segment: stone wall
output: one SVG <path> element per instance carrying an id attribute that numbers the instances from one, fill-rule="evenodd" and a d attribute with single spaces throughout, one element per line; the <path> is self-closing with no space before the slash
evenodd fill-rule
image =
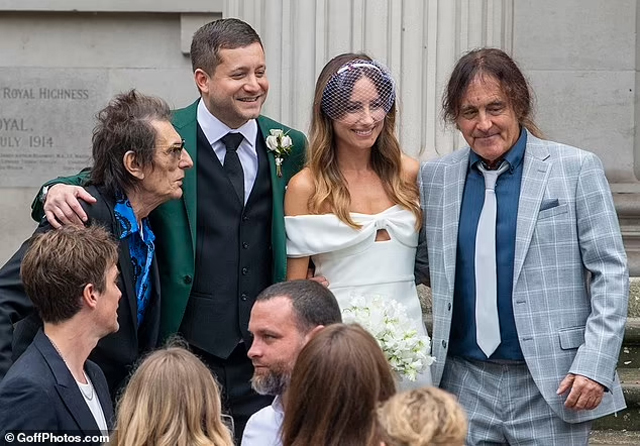
<path id="1" fill-rule="evenodd" d="M 408 154 L 427 159 L 454 151 L 463 142 L 455 130 L 443 127 L 439 119 L 439 104 L 442 88 L 456 59 L 470 48 L 486 45 L 497 46 L 514 55 L 533 84 L 538 100 L 537 120 L 548 137 L 595 152 L 601 157 L 613 190 L 633 275 L 640 275 L 640 143 L 636 134 L 638 95 L 638 1 L 562 0 L 268 0 L 113 0 L 0 0 L 0 210 L 0 263 L 7 259 L 34 227 L 27 208 L 36 186 L 49 177 L 74 172 L 88 160 L 93 114 L 114 94 L 133 87 L 166 98 L 173 107 L 182 107 L 196 98 L 188 55 L 192 32 L 200 25 L 217 17 L 241 17 L 253 25 L 264 39 L 272 88 L 264 112 L 296 128 L 307 129 L 314 80 L 327 59 L 342 51 L 365 51 L 387 63 L 398 81 L 400 110 L 399 137 Z"/>

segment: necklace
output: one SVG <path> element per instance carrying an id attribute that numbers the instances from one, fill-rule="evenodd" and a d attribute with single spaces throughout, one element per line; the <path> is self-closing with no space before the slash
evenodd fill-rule
<path id="1" fill-rule="evenodd" d="M 83 375 L 84 375 L 90 389 L 89 393 L 85 392 L 82 384 L 77 381 L 79 389 L 85 398 L 85 399 L 89 401 L 93 400 L 95 394 L 95 390 L 90 380 L 83 370 Z M 47 336 L 52 345 L 63 361 L 71 373 L 69 365 L 65 359 L 62 353 L 58 347 L 51 338 Z"/>
<path id="2" fill-rule="evenodd" d="M 89 401 L 93 400 L 95 393 L 94 387 L 93 386 L 90 380 L 86 374 L 87 373 L 84 374 L 86 381 L 87 379 L 88 386 L 90 390 L 88 394 L 87 394 L 83 388 L 84 385 L 81 384 L 78 386 L 82 393 L 85 398 Z"/>

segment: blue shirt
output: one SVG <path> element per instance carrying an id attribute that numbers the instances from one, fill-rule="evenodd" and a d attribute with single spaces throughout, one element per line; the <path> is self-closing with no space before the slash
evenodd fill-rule
<path id="1" fill-rule="evenodd" d="M 496 236 L 497 297 L 501 339 L 501 343 L 492 355 L 490 359 L 524 360 L 518 339 L 513 311 L 512 294 L 517 216 L 523 167 L 523 161 L 527 138 L 526 131 L 521 130 L 520 137 L 514 146 L 503 157 L 510 167 L 498 177 L 495 189 L 497 205 Z M 470 150 L 469 163 L 460 211 L 456 260 L 456 269 L 450 345 L 450 354 L 478 360 L 488 359 L 476 343 L 475 305 L 475 268 L 474 264 L 476 235 L 477 227 L 484 200 L 485 189 L 484 178 L 476 166 L 483 160 L 475 153 Z"/>
<path id="2" fill-rule="evenodd" d="M 155 237 L 147 218 L 142 219 L 142 228 L 139 227 L 137 219 L 134 213 L 130 202 L 126 197 L 122 196 L 117 198 L 114 208 L 115 217 L 119 221 L 121 229 L 120 239 L 129 238 L 128 243 L 133 270 L 137 303 L 137 318 L 138 328 L 142 323 L 144 315 L 150 299 L 152 286 L 150 278 L 150 272 L 155 250 Z"/>

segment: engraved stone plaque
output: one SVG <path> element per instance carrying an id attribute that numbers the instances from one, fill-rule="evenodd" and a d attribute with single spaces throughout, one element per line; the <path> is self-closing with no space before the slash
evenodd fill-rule
<path id="1" fill-rule="evenodd" d="M 72 174 L 91 164 L 91 137 L 97 111 L 104 107 L 109 98 L 106 86 L 107 76 L 105 70 L 87 69 L 53 69 L 24 67 L 26 68 L 0 68 L 0 187 L 35 187 L 56 176 Z"/>

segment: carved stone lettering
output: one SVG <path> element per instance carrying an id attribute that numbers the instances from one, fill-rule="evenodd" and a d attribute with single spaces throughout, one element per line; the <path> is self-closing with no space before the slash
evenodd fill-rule
<path id="1" fill-rule="evenodd" d="M 35 187 L 47 180 L 62 175 L 73 174 L 90 164 L 91 152 L 91 137 L 97 111 L 105 105 L 109 98 L 107 91 L 100 90 L 100 86 L 106 85 L 107 75 L 103 69 L 30 69 L 0 68 L 0 187 Z"/>

